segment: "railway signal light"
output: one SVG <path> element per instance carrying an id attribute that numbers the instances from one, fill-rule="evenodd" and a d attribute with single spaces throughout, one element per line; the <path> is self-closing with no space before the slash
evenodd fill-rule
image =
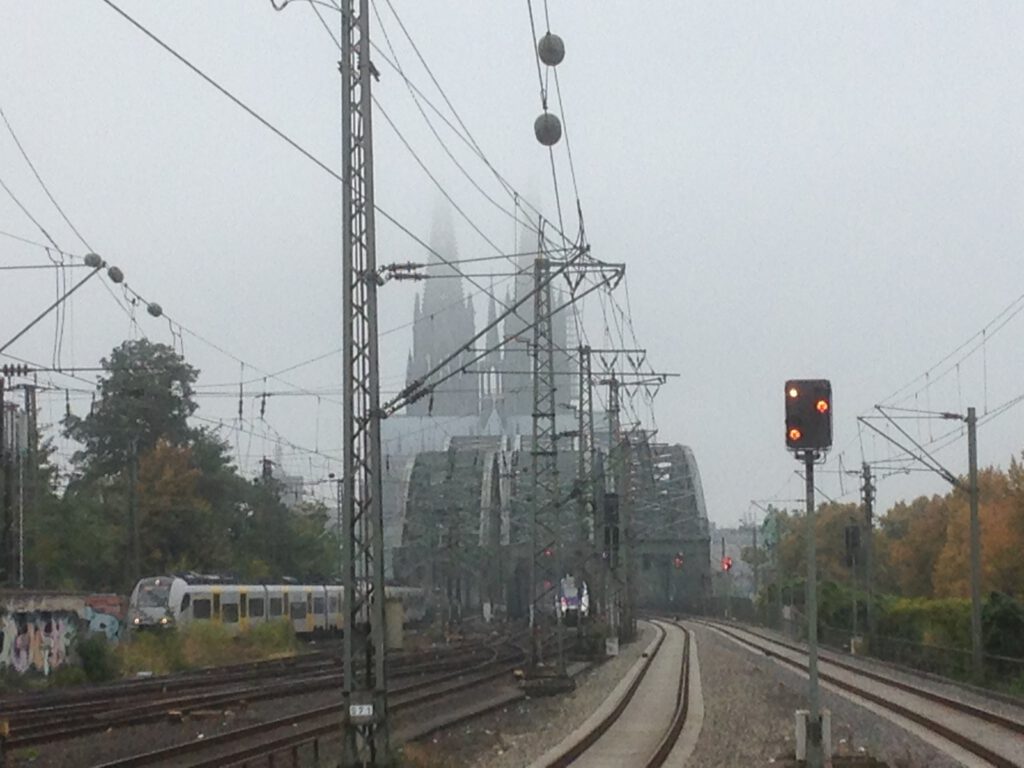
<path id="1" fill-rule="evenodd" d="M 724 556 L 721 560 L 721 566 L 723 571 L 726 572 L 730 571 L 733 565 L 733 559 L 729 556 Z"/>
<path id="2" fill-rule="evenodd" d="M 812 380 L 790 380 L 785 383 L 786 446 L 792 450 L 824 450 L 832 446 L 832 394 L 830 381 L 822 378 Z"/>
<path id="3" fill-rule="evenodd" d="M 677 552 L 673 559 L 673 563 L 674 567 L 678 570 L 682 568 L 684 563 L 684 558 L 682 552 Z"/>

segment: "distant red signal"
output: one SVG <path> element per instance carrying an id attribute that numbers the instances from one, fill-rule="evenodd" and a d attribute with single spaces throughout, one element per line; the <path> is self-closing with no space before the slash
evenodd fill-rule
<path id="1" fill-rule="evenodd" d="M 733 564 L 733 559 L 729 556 L 724 556 L 721 560 L 721 567 L 724 572 L 728 572 L 732 568 Z"/>

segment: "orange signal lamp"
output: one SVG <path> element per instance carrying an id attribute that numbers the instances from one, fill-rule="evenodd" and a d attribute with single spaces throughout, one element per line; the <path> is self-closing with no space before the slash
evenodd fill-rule
<path id="1" fill-rule="evenodd" d="M 789 439 L 794 442 L 798 441 L 802 437 L 802 433 L 799 429 L 794 427 L 789 430 L 788 435 Z"/>
<path id="2" fill-rule="evenodd" d="M 816 409 L 818 412 L 823 414 L 828 412 L 830 407 L 829 402 L 824 399 L 819 399 L 816 404 Z"/>

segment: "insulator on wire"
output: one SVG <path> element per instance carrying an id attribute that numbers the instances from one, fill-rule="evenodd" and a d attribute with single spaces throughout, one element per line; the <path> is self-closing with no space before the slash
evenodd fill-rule
<path id="1" fill-rule="evenodd" d="M 161 305 L 155 302 L 150 302 L 147 306 L 147 311 L 152 317 L 159 318 L 163 313 Z"/>
<path id="2" fill-rule="evenodd" d="M 123 272 L 119 268 L 115 266 L 108 267 L 107 273 L 110 280 L 116 284 L 123 282 L 124 278 Z"/>
<path id="3" fill-rule="evenodd" d="M 553 146 L 560 140 L 562 133 L 562 129 L 560 121 L 557 116 L 547 112 L 543 112 L 535 121 L 534 127 L 537 140 L 544 146 Z"/>
<path id="4" fill-rule="evenodd" d="M 565 54 L 565 48 L 564 43 L 561 37 L 548 31 L 538 42 L 537 48 L 539 57 L 544 64 L 550 66 L 556 66 L 563 61 Z"/>

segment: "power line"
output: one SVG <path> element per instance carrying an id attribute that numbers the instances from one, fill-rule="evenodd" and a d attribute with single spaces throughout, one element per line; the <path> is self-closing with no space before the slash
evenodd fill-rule
<path id="1" fill-rule="evenodd" d="M 11 136 L 18 148 L 22 156 L 50 201 L 70 228 L 86 248 L 87 250 L 92 251 L 93 249 L 70 220 L 53 196 L 21 143 L 2 108 L 0 106 L 0 114 Z"/>
<path id="2" fill-rule="evenodd" d="M 110 0 L 101 0 L 108 6 L 193 72 L 279 138 L 341 184 L 345 183 L 344 178 L 253 109 L 204 72 Z M 424 241 L 389 213 L 375 203 L 374 210 L 424 249 L 438 258 L 441 262 L 459 272 L 457 267 L 450 264 L 447 258 L 432 248 Z"/>
<path id="3" fill-rule="evenodd" d="M 55 250 L 60 251 L 59 247 L 49 233 L 35 217 L 28 210 L 0 176 L 0 184 L 10 197 L 24 214 L 29 218 Z"/>
<path id="4" fill-rule="evenodd" d="M 923 391 L 955 370 L 959 371 L 959 364 L 974 354 L 1015 317 L 1024 310 L 1024 294 L 1021 294 L 1003 309 L 981 329 L 924 372 L 882 400 L 882 404 L 894 401 L 903 402 Z M 933 377 L 935 372 L 965 349 L 965 353 L 956 360 L 956 364 L 945 369 L 939 376 Z M 907 391 L 924 378 L 926 382 L 925 386 L 911 392 Z M 901 395 L 902 399 L 896 400 Z"/>
<path id="5" fill-rule="evenodd" d="M 499 183 L 517 204 L 521 200 L 534 214 L 542 219 L 546 218 L 541 211 L 515 189 L 498 171 L 488 159 L 468 128 L 423 56 L 397 11 L 390 0 L 386 0 L 387 5 L 428 76 L 464 133 L 456 132 L 474 151 L 477 156 L 492 173 Z M 412 86 L 397 63 L 387 62 L 393 66 L 407 84 Z M 571 242 L 561 228 L 557 233 L 566 244 Z M 532 229 L 535 234 L 543 235 L 543 228 Z M 436 108 L 434 108 L 438 115 L 445 119 Z M 430 106 L 430 101 L 424 98 Z"/>
<path id="6" fill-rule="evenodd" d="M 425 102 L 441 119 L 497 177 L 505 192 L 515 199 L 519 194 L 497 172 L 482 153 L 471 137 L 467 138 L 439 110 L 406 75 L 398 60 L 398 56 L 382 19 L 374 2 L 373 10 L 391 55 L 390 59 L 372 42 L 374 49 L 395 70 L 403 81 L 417 110 L 443 151 L 472 186 L 490 203 L 498 210 L 515 221 L 519 221 L 516 213 L 508 209 L 492 197 L 476 180 L 456 157 L 446 142 L 440 135 L 423 108 L 421 101 Z M 330 31 L 319 12 L 316 13 L 326 28 Z M 408 38 L 419 56 L 418 50 L 406 31 Z M 424 60 L 420 57 L 429 74 L 433 77 Z M 399 17 L 395 14 L 400 26 L 404 27 Z"/>

